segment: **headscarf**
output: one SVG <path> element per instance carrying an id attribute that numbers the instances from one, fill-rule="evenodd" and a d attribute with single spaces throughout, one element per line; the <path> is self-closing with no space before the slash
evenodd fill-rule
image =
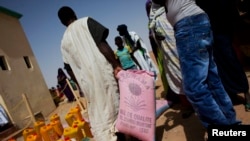
<path id="1" fill-rule="evenodd" d="M 63 68 L 59 68 L 58 71 L 58 75 L 61 76 L 66 76 L 63 70 L 61 69 Z"/>
<path id="2" fill-rule="evenodd" d="M 122 25 L 118 25 L 117 30 L 118 31 L 126 31 L 127 30 L 127 26 L 124 24 L 120 24 Z"/>
<path id="3" fill-rule="evenodd" d="M 122 25 L 118 25 L 117 30 L 118 31 L 124 35 L 121 35 L 125 37 L 125 41 L 128 45 L 129 44 L 130 47 L 133 48 L 135 47 L 135 42 L 134 42 L 129 34 L 128 29 L 127 31 L 127 26 L 124 24 L 120 24 Z"/>

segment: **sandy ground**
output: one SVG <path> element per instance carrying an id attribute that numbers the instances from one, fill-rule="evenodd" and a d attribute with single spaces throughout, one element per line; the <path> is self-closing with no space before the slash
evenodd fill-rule
<path id="1" fill-rule="evenodd" d="M 199 120 L 195 114 L 193 114 L 188 118 L 185 119 L 181 117 L 184 111 L 183 112 L 183 107 L 179 104 L 175 104 L 170 108 L 168 109 L 157 119 L 156 124 L 156 141 L 205 141 L 206 135 L 206 131 L 201 124 Z M 45 117 L 46 121 L 49 121 L 49 117 L 55 113 L 59 114 L 63 125 L 64 127 L 68 126 L 64 118 L 68 111 L 75 106 L 76 106 L 77 102 L 68 103 L 66 102 L 62 102 L 56 110 L 51 113 L 48 117 Z M 234 105 L 237 115 L 237 118 L 242 121 L 243 124 L 250 124 L 250 112 L 245 112 L 245 111 L 243 103 L 239 103 Z M 156 91 L 156 99 L 162 99 L 164 96 L 165 92 L 164 92 L 160 77 L 157 78 L 159 78 L 156 83 L 157 88 Z M 248 80 L 250 81 L 250 71 L 246 72 L 248 76 Z M 23 137 L 19 137 L 16 141 L 23 141 Z M 239 98 L 243 98 L 243 94 L 239 94 Z M 91 141 L 93 140 L 92 138 Z"/>
<path id="2" fill-rule="evenodd" d="M 183 107 L 179 104 L 175 104 L 177 105 L 174 105 L 166 111 L 157 119 L 156 124 L 156 133 L 157 141 L 205 141 L 206 136 L 206 131 L 201 124 L 199 120 L 195 114 L 192 114 L 189 118 L 183 119 L 182 117 L 183 111 Z M 237 118 L 242 121 L 243 124 L 250 124 L 250 112 L 245 112 L 245 109 L 243 103 L 239 103 L 234 105 L 237 114 Z M 160 87 L 157 91 L 157 97 L 161 97 L 161 95 L 158 95 L 163 92 L 162 87 L 160 82 L 157 83 Z M 250 72 L 247 72 L 248 76 L 248 80 L 250 80 Z M 238 94 L 239 98 L 244 98 L 242 94 Z"/>
<path id="3" fill-rule="evenodd" d="M 156 141 L 205 141 L 206 132 L 204 128 L 202 126 L 199 120 L 195 114 L 192 114 L 189 118 L 183 119 L 182 116 L 183 112 L 183 108 L 180 104 L 176 104 L 172 107 L 168 109 L 157 119 L 156 124 Z M 49 121 L 49 117 L 54 114 L 56 113 L 60 115 L 60 118 L 64 127 L 68 126 L 64 118 L 67 113 L 69 110 L 77 105 L 77 102 L 69 103 L 65 102 L 61 102 L 59 107 L 54 111 L 47 117 L 45 117 L 46 121 Z M 250 112 L 245 112 L 243 104 L 236 104 L 234 107 L 237 113 L 237 118 L 243 122 L 243 124 L 250 124 Z M 158 89 L 156 91 L 156 97 L 157 99 L 161 98 L 164 93 L 163 89 L 160 78 L 157 82 Z M 23 137 L 19 137 L 16 141 L 23 141 Z M 239 97 L 243 97 L 243 94 L 239 94 Z M 249 81 L 250 79 L 250 71 L 249 73 Z M 92 138 L 91 141 L 95 141 Z"/>
<path id="4" fill-rule="evenodd" d="M 183 120 L 182 115 L 184 111 L 183 108 L 180 104 L 176 104 L 172 107 L 168 109 L 157 119 L 156 124 L 156 141 L 205 141 L 206 135 L 206 131 L 201 124 L 199 120 L 195 114 L 193 114 L 188 118 L 184 119 Z M 56 113 L 60 115 L 62 123 L 66 126 L 67 126 L 66 121 L 65 123 L 64 117 L 69 110 L 71 108 L 75 106 L 76 106 L 77 102 L 70 103 L 64 102 L 60 104 L 60 106 L 50 115 L 52 115 Z M 237 104 L 235 104 L 234 107 L 237 113 L 237 118 L 242 121 L 243 124 L 250 124 L 250 112 L 245 112 L 244 105 L 241 103 Z M 164 93 L 162 84 L 160 79 L 158 79 L 156 85 L 158 87 L 156 91 L 156 98 L 159 99 L 163 97 Z M 250 71 L 249 73 L 247 72 L 249 80 L 250 80 Z M 239 97 L 243 98 L 243 94 L 239 94 Z"/>
<path id="5" fill-rule="evenodd" d="M 206 131 L 201 124 L 199 120 L 195 114 L 192 114 L 189 118 L 183 119 L 182 116 L 184 109 L 180 104 L 175 104 L 175 105 L 168 109 L 157 119 L 156 124 L 156 141 L 205 141 L 206 135 Z M 237 113 L 237 118 L 242 121 L 243 124 L 250 124 L 250 112 L 245 112 L 244 105 L 241 103 L 237 104 L 235 104 L 234 107 Z M 55 114 L 53 113 L 58 113 L 62 118 L 62 123 L 66 126 L 67 126 L 66 121 L 65 123 L 64 117 L 69 110 L 69 109 L 73 107 L 78 103 L 76 102 L 70 103 L 64 102 L 60 104 L 60 105 L 51 115 Z M 156 99 L 160 99 L 163 98 L 164 94 L 163 87 L 160 78 L 160 76 L 156 84 L 158 87 L 156 91 Z M 247 72 L 247 74 L 250 81 L 250 72 Z M 243 98 L 243 94 L 239 94 L 239 98 Z"/>

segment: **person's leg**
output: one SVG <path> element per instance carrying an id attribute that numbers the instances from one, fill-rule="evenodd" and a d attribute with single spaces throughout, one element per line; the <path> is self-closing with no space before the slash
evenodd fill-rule
<path id="1" fill-rule="evenodd" d="M 228 124 L 230 124 L 231 125 L 241 123 L 237 120 L 236 119 L 236 114 L 231 100 L 229 96 L 225 90 L 221 81 L 220 76 L 219 78 L 217 67 L 215 62 L 213 58 L 213 52 L 212 43 L 211 45 L 206 48 L 208 48 L 209 56 L 209 64 L 207 82 L 208 80 L 208 85 L 212 93 L 212 95 L 216 102 L 226 118 L 227 118 Z M 211 39 L 213 38 L 211 35 Z"/>
<path id="2" fill-rule="evenodd" d="M 237 57 L 232 45 L 232 40 L 229 35 L 223 34 L 214 34 L 214 39 L 213 54 L 215 62 L 217 66 L 219 75 L 221 79 L 223 85 L 226 91 L 230 97 L 233 103 L 238 101 L 238 99 L 237 94 L 246 92 L 249 88 L 247 77 L 244 70 Z"/>
<path id="3" fill-rule="evenodd" d="M 175 33 L 178 53 L 179 53 L 182 75 L 183 77 L 184 91 L 188 99 L 193 106 L 193 107 L 201 121 L 204 126 L 206 127 L 211 124 L 223 125 L 227 125 L 231 124 L 228 119 L 224 114 L 220 106 L 216 101 L 209 87 L 207 79 L 209 70 L 210 60 L 208 48 L 211 45 L 212 41 L 211 35 L 210 24 L 206 15 L 205 14 L 201 14 L 196 16 L 186 18 L 178 22 L 175 27 L 176 32 Z M 231 101 L 229 99 L 229 108 L 234 108 L 230 104 Z M 234 110 L 232 113 L 232 117 L 235 116 Z M 232 119 L 235 120 L 235 117 Z"/>
<path id="4" fill-rule="evenodd" d="M 64 94 L 68 100 L 68 102 L 73 102 L 75 98 L 72 91 L 71 90 L 70 88 L 66 83 L 65 86 L 64 86 L 62 91 L 63 91 Z"/>
<path id="5" fill-rule="evenodd" d="M 184 118 L 185 119 L 190 117 L 194 112 L 194 110 L 191 104 L 188 100 L 186 96 L 186 95 L 179 94 L 178 96 L 179 96 L 181 107 L 183 111 L 182 118 Z"/>
<path id="6" fill-rule="evenodd" d="M 157 43 L 156 43 L 154 38 L 152 37 L 154 36 L 149 36 L 150 43 L 154 56 L 156 60 L 158 59 L 158 55 L 157 51 L 158 52 L 157 50 L 158 46 L 157 48 Z M 157 63 L 158 63 L 159 62 L 157 62 Z"/>

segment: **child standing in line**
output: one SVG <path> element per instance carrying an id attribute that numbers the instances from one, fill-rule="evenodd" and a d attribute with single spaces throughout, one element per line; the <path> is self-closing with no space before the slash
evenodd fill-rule
<path id="1" fill-rule="evenodd" d="M 124 70 L 133 69 L 138 69 L 138 68 L 135 62 L 132 58 L 131 56 L 132 50 L 128 47 L 123 45 L 123 41 L 121 37 L 120 36 L 116 36 L 115 39 L 115 43 L 117 46 L 118 47 L 116 51 L 115 52 L 116 57 L 120 62 L 122 66 L 122 67 Z"/>

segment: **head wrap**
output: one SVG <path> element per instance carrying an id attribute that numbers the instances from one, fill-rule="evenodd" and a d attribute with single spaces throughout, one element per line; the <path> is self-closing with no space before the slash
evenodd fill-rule
<path id="1" fill-rule="evenodd" d="M 118 31 L 122 31 L 127 30 L 127 26 L 124 24 L 120 24 L 122 25 L 118 25 L 117 30 Z"/>

